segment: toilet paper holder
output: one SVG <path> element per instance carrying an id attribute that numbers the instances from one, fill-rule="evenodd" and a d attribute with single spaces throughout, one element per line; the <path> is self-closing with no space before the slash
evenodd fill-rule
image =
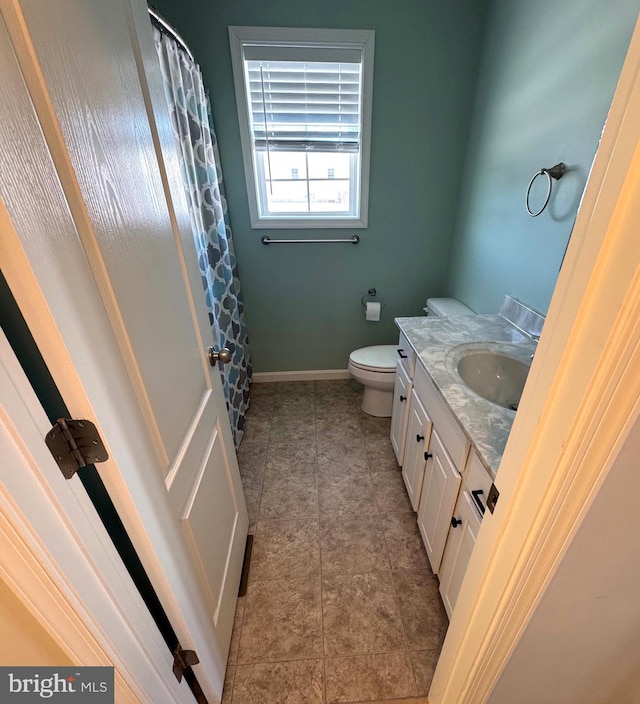
<path id="1" fill-rule="evenodd" d="M 370 288 L 366 294 L 362 296 L 361 301 L 362 306 L 366 309 L 367 300 L 364 300 L 368 297 L 375 298 L 377 294 L 377 292 L 375 288 Z M 380 303 L 381 307 L 385 307 L 385 304 Z"/>

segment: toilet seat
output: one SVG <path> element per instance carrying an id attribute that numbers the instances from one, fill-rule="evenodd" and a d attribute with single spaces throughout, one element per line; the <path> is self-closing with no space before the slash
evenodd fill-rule
<path id="1" fill-rule="evenodd" d="M 363 348 L 353 351 L 349 358 L 350 364 L 355 367 L 362 370 L 384 374 L 394 374 L 396 369 L 397 357 L 397 351 L 395 345 L 377 345 Z"/>

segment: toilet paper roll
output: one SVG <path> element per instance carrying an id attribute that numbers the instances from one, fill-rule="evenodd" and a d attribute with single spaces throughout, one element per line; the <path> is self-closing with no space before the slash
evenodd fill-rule
<path id="1" fill-rule="evenodd" d="M 366 302 L 366 321 L 380 321 L 381 304 L 378 302 Z"/>

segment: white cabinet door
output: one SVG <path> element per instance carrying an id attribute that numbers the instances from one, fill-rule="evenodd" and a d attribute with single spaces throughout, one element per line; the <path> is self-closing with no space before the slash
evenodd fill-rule
<path id="1" fill-rule="evenodd" d="M 472 499 L 467 491 L 463 491 L 458 499 L 453 516 L 439 575 L 440 581 L 440 591 L 447 614 L 451 618 L 461 586 L 480 526 L 480 519 L 473 505 Z"/>
<path id="2" fill-rule="evenodd" d="M 433 427 L 429 449 L 432 456 L 427 462 L 418 512 L 417 522 L 421 533 L 433 572 L 437 574 L 439 570 L 449 528 L 461 481 L 461 477 L 438 436 L 437 429 Z"/>
<path id="3" fill-rule="evenodd" d="M 409 411 L 404 453 L 404 460 L 402 474 L 413 509 L 417 511 L 419 503 L 426 463 L 426 448 L 429 446 L 432 422 L 415 392 L 412 396 Z"/>
<path id="4" fill-rule="evenodd" d="M 403 462 L 405 441 L 409 406 L 412 388 L 412 383 L 401 363 L 397 364 L 392 411 L 392 418 L 390 439 L 399 464 L 402 466 Z"/>

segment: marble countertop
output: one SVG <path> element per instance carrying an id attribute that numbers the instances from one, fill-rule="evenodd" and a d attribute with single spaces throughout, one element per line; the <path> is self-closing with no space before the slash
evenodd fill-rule
<path id="1" fill-rule="evenodd" d="M 494 479 L 515 417 L 515 411 L 498 406 L 477 395 L 464 384 L 456 372 L 457 362 L 464 353 L 475 347 L 505 352 L 528 363 L 536 344 L 506 319 L 498 315 L 471 315 L 441 318 L 435 317 L 408 317 L 395 319 L 396 325 L 404 333 L 417 355 L 417 361 L 426 371 L 455 417 L 482 461 Z"/>

